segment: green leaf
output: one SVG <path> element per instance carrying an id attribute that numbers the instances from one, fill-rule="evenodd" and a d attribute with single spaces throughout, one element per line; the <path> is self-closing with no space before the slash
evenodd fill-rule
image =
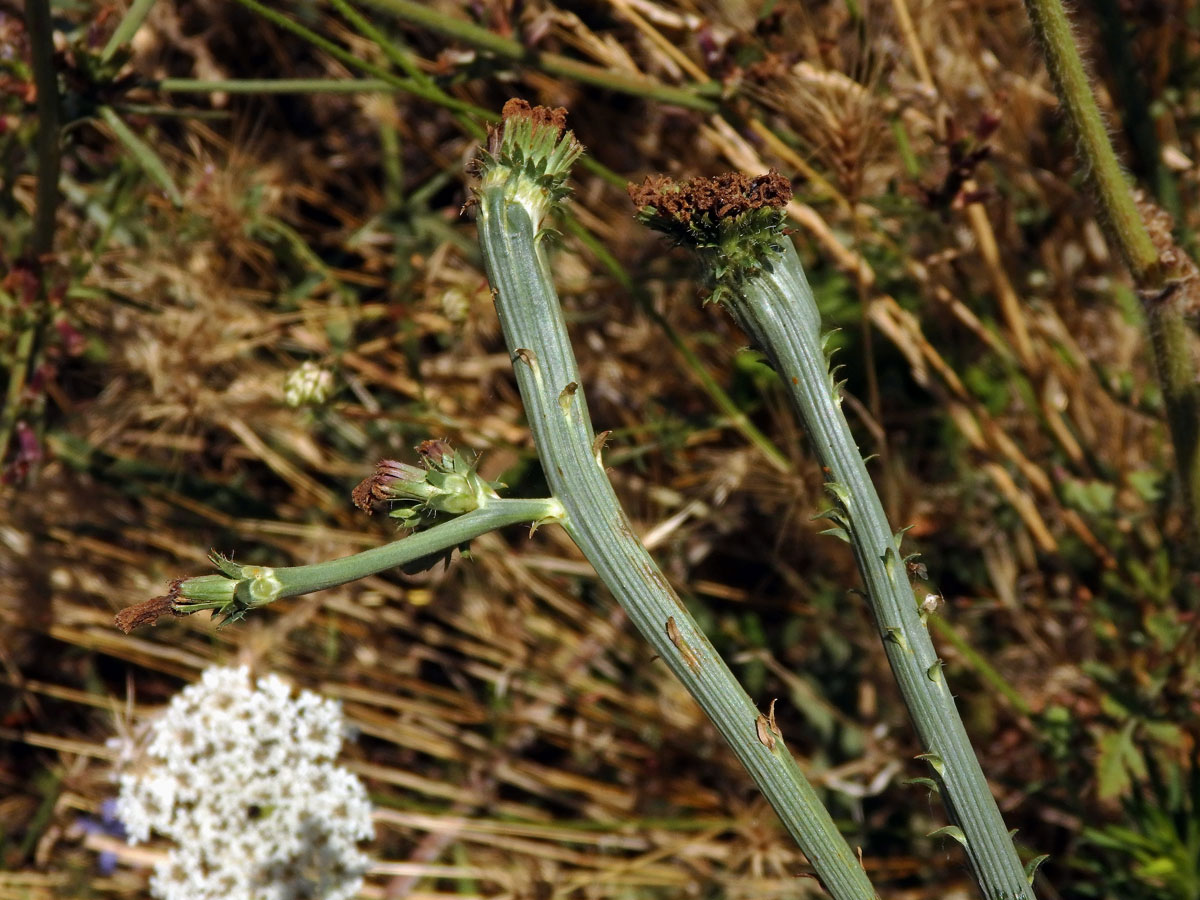
<path id="1" fill-rule="evenodd" d="M 1049 854 L 1042 854 L 1033 858 L 1026 863 L 1024 869 L 1028 882 L 1032 887 L 1037 870 L 1046 860 L 1050 858 Z"/>
<path id="2" fill-rule="evenodd" d="M 840 526 L 834 526 L 817 533 L 821 535 L 828 535 L 833 536 L 847 543 L 851 543 L 851 539 L 846 529 Z"/>
<path id="3" fill-rule="evenodd" d="M 117 139 L 126 149 L 151 179 L 162 189 L 177 208 L 183 206 L 183 198 L 162 160 L 149 145 L 133 132 L 111 107 L 101 106 L 98 110 L 100 117 L 109 127 Z"/>
<path id="4" fill-rule="evenodd" d="M 1096 480 L 1083 480 L 1068 478 L 1061 484 L 1061 491 L 1064 502 L 1069 506 L 1081 512 L 1092 515 L 1104 515 L 1111 514 L 1115 507 L 1116 488 L 1112 484 Z"/>
<path id="5" fill-rule="evenodd" d="M 929 763 L 940 776 L 944 771 L 944 762 L 939 754 L 928 752 L 918 755 L 914 758 L 924 760 Z"/>
<path id="6" fill-rule="evenodd" d="M 948 825 L 929 833 L 926 837 L 946 836 L 952 838 L 966 848 L 966 837 L 962 830 L 958 826 Z"/>
<path id="7" fill-rule="evenodd" d="M 937 783 L 932 779 L 925 777 L 916 777 L 905 779 L 901 782 L 906 785 L 917 785 L 925 787 L 935 793 L 939 793 L 940 789 Z"/>
<path id="8" fill-rule="evenodd" d="M 1162 470 L 1144 469 L 1129 473 L 1127 479 L 1129 484 L 1137 494 L 1140 500 L 1148 504 L 1155 504 L 1162 498 L 1164 491 L 1164 483 L 1166 478 Z"/>
<path id="9" fill-rule="evenodd" d="M 1132 738 L 1136 720 L 1130 720 L 1121 731 L 1107 731 L 1101 734 L 1097 740 L 1098 754 L 1096 764 L 1096 773 L 1099 799 L 1110 800 L 1125 794 L 1130 789 L 1133 777 L 1144 777 L 1146 769 L 1144 758 L 1134 744 Z"/>

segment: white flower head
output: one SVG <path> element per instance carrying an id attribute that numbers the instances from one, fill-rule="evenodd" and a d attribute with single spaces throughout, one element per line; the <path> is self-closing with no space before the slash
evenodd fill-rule
<path id="1" fill-rule="evenodd" d="M 360 779 L 333 763 L 341 745 L 344 724 L 339 703 L 304 690 L 294 699 L 288 684 L 273 674 L 252 683 L 247 668 L 209 668 L 199 682 L 184 689 L 150 727 L 146 767 L 121 775 L 117 813 L 133 842 L 144 841 L 155 831 L 177 844 L 150 880 L 153 895 L 164 900 L 346 900 L 357 893 L 369 861 L 356 844 L 373 836 L 370 802 Z"/>

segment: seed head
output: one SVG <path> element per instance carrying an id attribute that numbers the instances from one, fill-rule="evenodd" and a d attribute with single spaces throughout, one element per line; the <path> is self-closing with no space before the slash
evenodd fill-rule
<path id="1" fill-rule="evenodd" d="M 628 192 L 645 224 L 668 235 L 677 243 L 694 249 L 706 267 L 714 287 L 713 299 L 719 300 L 748 276 L 768 266 L 782 250 L 784 209 L 792 196 L 791 186 L 786 178 L 773 170 L 754 179 L 736 172 L 677 183 L 662 175 L 648 176 L 641 185 L 628 185 Z"/>

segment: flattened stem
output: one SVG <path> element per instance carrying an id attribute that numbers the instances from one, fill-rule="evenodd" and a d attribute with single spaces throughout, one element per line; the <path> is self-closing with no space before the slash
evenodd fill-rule
<path id="1" fill-rule="evenodd" d="M 984 896 L 992 900 L 1033 900 L 1034 895 L 940 669 L 935 649 L 920 615 L 897 542 L 838 401 L 821 341 L 818 309 L 791 240 L 784 240 L 781 257 L 727 294 L 725 302 L 738 324 L 771 359 L 803 424 L 838 499 L 868 597 L 891 666 L 923 746 L 951 821 L 962 830 L 966 852 Z"/>
<path id="2" fill-rule="evenodd" d="M 537 236 L 536 227 L 522 207 L 507 200 L 502 188 L 485 189 L 479 200 L 479 238 L 498 313 L 530 425 L 549 485 L 567 513 L 562 523 L 639 631 L 702 707 L 742 762 L 810 861 L 828 892 L 838 900 L 867 900 L 877 897 L 859 862 L 779 737 L 767 742 L 760 738 L 759 711 L 715 650 L 634 533 L 593 450 L 595 438 L 561 310 Z"/>

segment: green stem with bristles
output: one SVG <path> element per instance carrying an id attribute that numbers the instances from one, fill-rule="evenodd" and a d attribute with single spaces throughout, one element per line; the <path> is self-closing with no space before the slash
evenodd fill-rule
<path id="1" fill-rule="evenodd" d="M 1111 237 L 1119 249 L 1144 300 L 1156 369 L 1163 394 L 1190 535 L 1189 558 L 1194 564 L 1200 557 L 1200 390 L 1197 386 L 1197 363 L 1190 346 L 1189 329 L 1179 295 L 1170 281 L 1174 274 L 1165 267 L 1135 201 L 1129 181 L 1120 166 L 1081 59 L 1062 0 L 1024 0 L 1061 104 L 1077 135 L 1076 147 Z"/>
<path id="2" fill-rule="evenodd" d="M 791 465 L 787 457 L 772 440 L 755 425 L 729 394 L 709 372 L 704 363 L 670 322 L 655 309 L 644 289 L 633 280 L 625 268 L 590 231 L 575 219 L 567 219 L 566 229 L 580 240 L 633 298 L 639 310 L 658 327 L 682 359 L 685 367 L 699 387 L 706 393 L 731 426 L 762 454 L 763 458 L 777 471 L 784 473 L 791 471 Z"/>
<path id="3" fill-rule="evenodd" d="M 827 515 L 835 524 L 834 532 L 851 542 L 870 605 L 894 675 L 925 750 L 923 757 L 929 765 L 952 824 L 942 832 L 963 844 L 976 879 L 987 900 L 1032 900 L 1034 893 L 972 747 L 915 598 L 900 547 L 901 535 L 893 532 L 842 410 L 839 391 L 831 376 L 823 348 L 819 311 L 791 240 L 780 236 L 773 259 L 729 286 L 721 297 L 737 322 L 770 359 L 810 437 L 811 444 L 825 472 L 834 507 Z"/>

